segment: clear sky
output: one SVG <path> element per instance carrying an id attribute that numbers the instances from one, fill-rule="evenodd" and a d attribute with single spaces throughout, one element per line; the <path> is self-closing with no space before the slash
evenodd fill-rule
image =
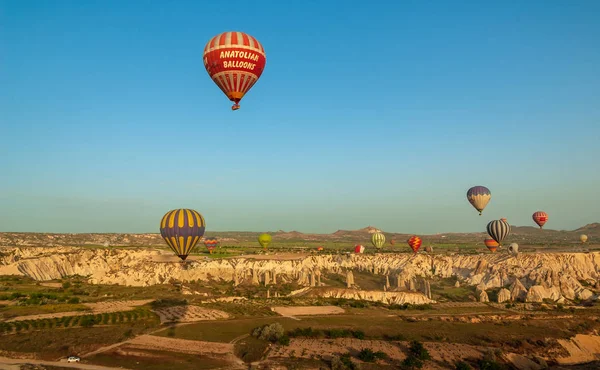
<path id="1" fill-rule="evenodd" d="M 514 225 L 534 225 L 530 214 L 542 209 L 551 215 L 546 228 L 571 229 L 600 220 L 600 21 L 600 0 L 480 1 L 242 1 L 0 0 L 0 231 L 89 232 L 158 232 L 159 219 L 171 208 L 193 207 L 205 216 L 208 230 L 331 232 L 373 225 L 391 232 L 421 233 L 483 231 L 488 220 L 505 217 Z M 266 70 L 236 111 L 204 70 L 202 59 L 204 45 L 213 35 L 232 30 L 247 32 L 263 43 L 267 54 Z M 493 197 L 481 218 L 466 200 L 466 190 L 472 185 L 487 185 Z"/>

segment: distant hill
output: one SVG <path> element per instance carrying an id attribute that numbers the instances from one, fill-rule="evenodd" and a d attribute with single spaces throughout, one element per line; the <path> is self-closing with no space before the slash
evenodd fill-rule
<path id="1" fill-rule="evenodd" d="M 106 234 L 92 233 L 72 234 L 26 233 L 0 232 L 0 246 L 150 246 L 163 246 L 164 242 L 158 233 L 138 234 Z M 579 243 L 579 234 L 586 234 L 589 238 L 588 243 L 593 244 L 600 239 L 600 223 L 592 223 L 570 231 L 546 229 L 541 230 L 537 227 L 527 226 L 512 226 L 511 233 L 509 237 L 510 241 L 527 244 L 566 244 Z M 286 231 L 280 230 L 270 233 L 275 241 L 281 241 L 293 243 L 337 242 L 342 243 L 368 243 L 372 233 L 380 231 L 378 227 L 368 226 L 358 230 L 338 230 L 330 234 L 313 234 L 296 231 Z M 426 243 L 480 243 L 487 235 L 484 231 L 474 233 L 441 233 L 430 235 L 420 235 Z M 207 232 L 205 236 L 220 238 L 224 244 L 235 245 L 239 243 L 254 243 L 260 232 Z M 409 238 L 411 234 L 383 232 L 388 241 L 392 239 L 402 242 Z"/>

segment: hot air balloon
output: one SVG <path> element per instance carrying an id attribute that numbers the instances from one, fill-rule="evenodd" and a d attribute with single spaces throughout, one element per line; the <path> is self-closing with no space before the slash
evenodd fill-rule
<path id="1" fill-rule="evenodd" d="M 383 247 L 385 243 L 385 237 L 383 233 L 378 232 L 373 234 L 372 233 L 371 241 L 374 246 L 379 249 Z"/>
<path id="2" fill-rule="evenodd" d="M 475 186 L 470 188 L 467 192 L 467 199 L 475 209 L 479 211 L 479 215 L 481 215 L 483 210 L 491 199 L 491 193 L 487 187 L 481 186 Z"/>
<path id="3" fill-rule="evenodd" d="M 213 81 L 234 104 L 231 110 L 236 110 L 240 108 L 239 103 L 245 95 L 259 79 L 266 65 L 266 56 L 264 48 L 258 40 L 252 36 L 241 32 L 224 32 L 212 38 L 205 46 L 203 59 L 206 70 Z"/>
<path id="4" fill-rule="evenodd" d="M 210 253 L 212 254 L 214 249 L 217 247 L 218 243 L 218 239 L 213 237 L 211 238 L 205 238 L 204 243 L 209 252 Z"/>
<path id="5" fill-rule="evenodd" d="M 416 254 L 420 247 L 422 243 L 422 239 L 420 237 L 416 236 L 411 236 L 408 240 L 407 242 L 408 244 L 415 254 Z"/>
<path id="6" fill-rule="evenodd" d="M 391 246 L 395 245 L 395 239 L 391 239 L 390 241 L 390 245 L 393 245 Z"/>
<path id="7" fill-rule="evenodd" d="M 510 225 L 506 221 L 502 220 L 495 220 L 488 223 L 487 227 L 487 231 L 491 238 L 500 244 L 501 244 L 503 240 L 510 232 Z"/>
<path id="8" fill-rule="evenodd" d="M 580 235 L 580 240 L 582 243 L 582 244 L 586 243 L 588 239 L 587 235 L 583 234 Z"/>
<path id="9" fill-rule="evenodd" d="M 433 253 L 433 247 L 431 246 L 426 246 L 425 248 L 425 252 L 429 253 Z"/>
<path id="10" fill-rule="evenodd" d="M 205 231 L 205 221 L 201 214 L 194 210 L 188 209 L 177 209 L 167 212 L 163 217 L 160 224 L 160 231 L 161 235 L 169 247 L 184 261 L 203 235 Z"/>
<path id="11" fill-rule="evenodd" d="M 508 253 L 512 255 L 516 255 L 518 254 L 519 246 L 517 243 L 511 243 L 508 248 Z"/>
<path id="12" fill-rule="evenodd" d="M 486 238 L 484 241 L 485 246 L 492 252 L 496 252 L 498 247 L 499 247 L 499 243 L 493 239 L 489 238 Z"/>
<path id="13" fill-rule="evenodd" d="M 365 247 L 361 245 L 356 245 L 354 249 L 354 252 L 357 253 L 364 253 Z"/>
<path id="14" fill-rule="evenodd" d="M 317 246 L 317 251 L 322 251 L 325 249 L 321 246 L 319 246 L 318 248 Z"/>
<path id="15" fill-rule="evenodd" d="M 272 240 L 272 238 L 269 234 L 265 233 L 263 233 L 258 237 L 258 241 L 261 246 L 265 249 L 268 247 Z"/>
<path id="16" fill-rule="evenodd" d="M 533 219 L 536 224 L 542 229 L 543 225 L 547 222 L 548 218 L 548 214 L 542 211 L 536 211 L 532 216 Z"/>
<path id="17" fill-rule="evenodd" d="M 506 222 L 507 222 L 507 218 L 502 218 L 499 220 Z"/>

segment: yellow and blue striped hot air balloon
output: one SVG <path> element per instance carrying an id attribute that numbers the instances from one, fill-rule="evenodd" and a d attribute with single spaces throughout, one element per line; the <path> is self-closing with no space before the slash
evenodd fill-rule
<path id="1" fill-rule="evenodd" d="M 383 233 L 377 232 L 373 234 L 372 233 L 371 241 L 374 246 L 378 249 L 382 248 L 384 246 L 385 242 L 385 237 Z"/>
<path id="2" fill-rule="evenodd" d="M 180 259 L 185 260 L 194 247 L 204 234 L 205 230 L 205 221 L 202 215 L 197 211 L 189 209 L 178 209 L 167 212 L 163 217 L 160 224 L 160 231 L 161 235 L 167 244 L 177 255 Z"/>
<path id="3" fill-rule="evenodd" d="M 467 192 L 467 198 L 470 203 L 479 213 L 481 215 L 483 210 L 491 199 L 491 192 L 487 187 L 483 186 L 475 186 L 470 188 Z"/>

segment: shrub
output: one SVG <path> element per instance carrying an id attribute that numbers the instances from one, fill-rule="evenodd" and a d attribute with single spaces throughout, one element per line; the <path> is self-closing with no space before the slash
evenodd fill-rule
<path id="1" fill-rule="evenodd" d="M 71 283 L 67 281 L 68 282 L 63 282 L 62 285 L 63 289 L 67 289 L 71 287 Z"/>
<path id="2" fill-rule="evenodd" d="M 458 361 L 455 366 L 455 370 L 470 370 L 472 369 L 470 365 L 463 361 Z"/>
<path id="3" fill-rule="evenodd" d="M 80 325 L 83 327 L 91 327 L 96 323 L 95 321 L 95 317 L 91 315 L 86 315 L 82 317 L 80 321 Z"/>
<path id="4" fill-rule="evenodd" d="M 408 356 L 402 363 L 403 367 L 406 368 L 411 369 L 415 368 L 419 369 L 423 367 L 423 362 L 419 359 L 413 356 Z"/>
<path id="5" fill-rule="evenodd" d="M 252 332 L 252 336 L 258 338 L 262 340 L 267 340 L 272 342 L 276 342 L 283 337 L 285 332 L 281 324 L 277 323 L 274 323 L 255 328 Z"/>
<path id="6" fill-rule="evenodd" d="M 409 353 L 415 357 L 420 360 L 428 360 L 431 358 L 429 352 L 424 347 L 422 343 L 418 341 L 414 340 L 410 342 Z"/>
<path id="7" fill-rule="evenodd" d="M 365 362 L 373 362 L 377 359 L 384 359 L 388 358 L 387 354 L 381 351 L 375 352 L 368 348 L 365 348 L 360 351 L 357 357 L 361 360 Z"/>
<path id="8" fill-rule="evenodd" d="M 72 304 L 78 304 L 80 301 L 81 300 L 77 297 L 72 297 L 68 299 L 67 303 Z"/>

